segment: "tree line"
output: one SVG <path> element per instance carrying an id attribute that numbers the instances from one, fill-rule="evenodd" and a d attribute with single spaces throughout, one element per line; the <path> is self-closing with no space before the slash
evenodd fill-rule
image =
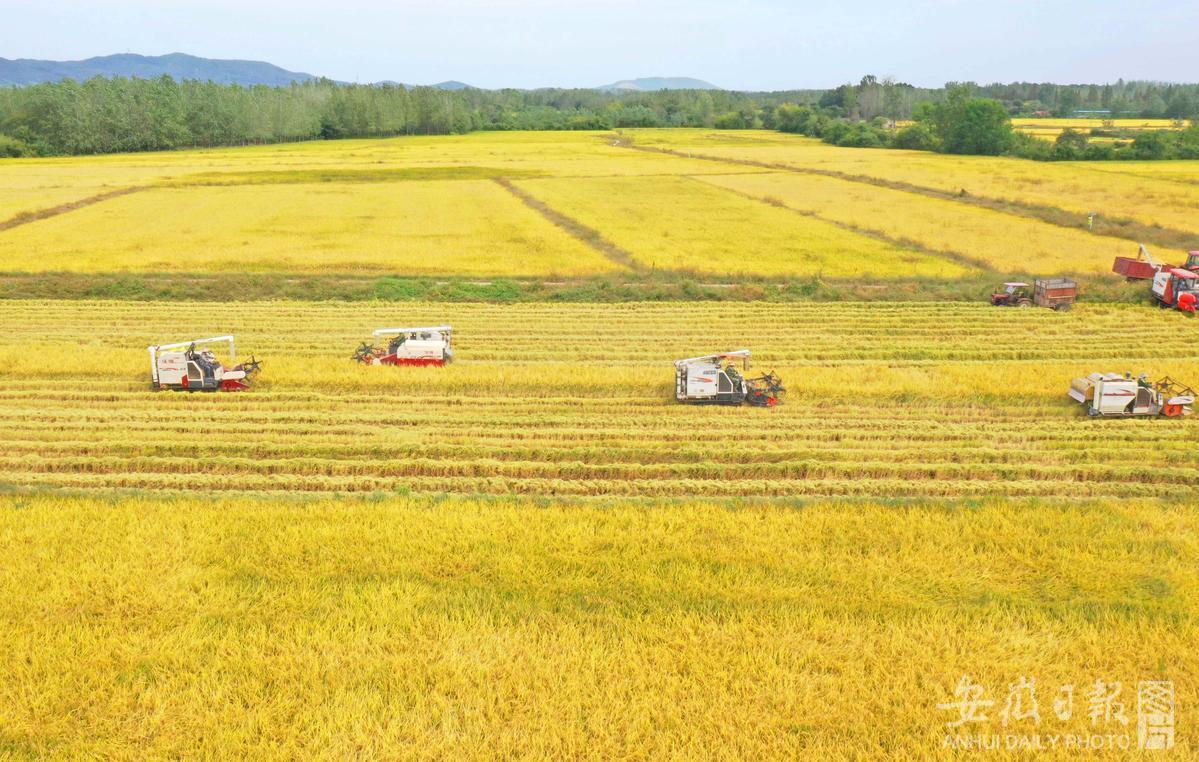
<path id="1" fill-rule="evenodd" d="M 1199 108 L 1199 85 L 1162 85 L 1134 82 L 1100 86 L 1017 85 L 957 85 L 941 89 L 926 89 L 872 76 L 834 89 L 756 93 L 704 90 L 610 93 L 587 89 L 498 90 L 445 90 L 394 85 L 349 85 L 319 80 L 282 87 L 224 85 L 165 77 L 154 79 L 97 78 L 0 89 L 0 156 L 72 155 L 360 137 L 464 133 L 479 130 L 601 130 L 628 127 L 711 127 L 727 129 L 768 128 L 812 135 L 840 145 L 884 146 L 889 145 L 956 152 L 978 149 L 978 137 L 961 138 L 954 135 L 945 114 L 1009 116 L 1048 109 L 1057 112 L 1098 104 L 1148 117 L 1187 112 Z M 1179 154 L 1174 137 L 1163 136 L 1151 148 L 1159 159 Z M 1105 148 L 1082 146 L 1073 134 L 1050 158 Z M 1043 150 L 1012 135 L 999 152 Z M 993 105 L 964 107 L 956 92 Z M 893 121 L 915 119 L 911 128 L 891 129 Z M 994 150 L 993 139 L 986 139 L 986 152 Z"/>
<path id="2" fill-rule="evenodd" d="M 772 119 L 775 129 L 818 138 L 829 144 L 849 147 L 892 148 L 978 155 L 1007 155 L 1042 161 L 1082 160 L 1094 161 L 1124 160 L 1199 159 L 1199 124 L 1179 124 L 1179 130 L 1132 130 L 1115 126 L 1111 120 L 1097 119 L 1089 130 L 1066 129 L 1052 143 L 1013 130 L 1010 111 L 1000 100 L 978 96 L 978 90 L 968 85 L 950 86 L 940 100 L 919 102 L 913 110 L 911 122 L 897 129 L 894 122 L 880 116 L 870 120 L 845 117 L 836 108 L 790 104 L 783 104 L 774 109 Z"/>

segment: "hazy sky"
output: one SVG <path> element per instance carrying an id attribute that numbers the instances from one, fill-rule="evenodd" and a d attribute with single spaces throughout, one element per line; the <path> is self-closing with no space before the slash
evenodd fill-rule
<path id="1" fill-rule="evenodd" d="M 856 0 L 847 3 L 713 0 L 448 0 L 428 2 L 351 0 L 202 0 L 5 0 L 0 15 L 0 57 L 74 59 L 119 52 L 158 54 L 178 51 L 209 57 L 267 60 L 288 69 L 353 81 L 396 80 L 423 85 L 453 78 L 483 87 L 592 86 L 639 76 L 694 76 L 731 89 L 778 89 L 833 86 L 871 73 L 922 85 L 939 85 L 949 80 L 1091 82 L 1137 79 L 1199 81 L 1199 0 L 910 0 Z"/>

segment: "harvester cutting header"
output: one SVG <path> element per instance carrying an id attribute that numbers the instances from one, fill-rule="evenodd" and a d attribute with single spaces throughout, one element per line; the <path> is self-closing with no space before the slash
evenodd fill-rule
<path id="1" fill-rule="evenodd" d="M 375 338 L 390 337 L 385 347 L 363 342 L 351 358 L 366 365 L 392 365 L 443 366 L 453 360 L 452 341 L 452 327 L 448 325 L 430 327 L 392 328 L 377 329 L 372 333 Z"/>
<path id="2" fill-rule="evenodd" d="M 743 371 L 748 371 L 750 350 L 744 350 L 684 359 L 676 361 L 676 399 L 681 402 L 712 404 L 741 405 L 744 401 L 754 406 L 773 407 L 783 402 L 785 390 L 780 379 L 773 372 L 754 378 L 747 378 Z M 736 368 L 737 360 L 741 361 L 741 372 Z"/>
<path id="3" fill-rule="evenodd" d="M 252 378 L 260 369 L 260 362 L 252 357 L 250 361 L 228 366 L 219 361 L 213 351 L 204 347 L 215 344 L 227 344 L 229 361 L 236 364 L 236 354 L 233 336 L 221 336 L 147 347 L 151 360 L 152 384 L 154 389 L 213 392 L 218 391 L 241 391 L 249 388 Z"/>

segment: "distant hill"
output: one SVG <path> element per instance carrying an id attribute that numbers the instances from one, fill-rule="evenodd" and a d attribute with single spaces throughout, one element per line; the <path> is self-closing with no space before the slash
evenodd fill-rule
<path id="1" fill-rule="evenodd" d="M 0 85 L 24 85 L 58 81 L 64 79 L 86 80 L 95 77 L 137 77 L 145 79 L 156 78 L 166 74 L 177 80 L 191 79 L 216 82 L 223 84 L 285 86 L 294 81 L 299 82 L 316 79 L 315 75 L 289 71 L 269 63 L 259 61 L 210 59 L 178 53 L 160 56 L 146 56 L 134 54 L 121 54 L 97 57 L 76 61 L 57 61 L 26 59 L 0 59 Z"/>
<path id="2" fill-rule="evenodd" d="M 445 90 L 459 90 L 472 88 L 471 85 L 455 80 L 449 80 L 432 85 L 433 88 Z"/>
<path id="3" fill-rule="evenodd" d="M 611 84 L 598 87 L 594 89 L 606 92 L 635 92 L 669 90 L 717 90 L 722 88 L 702 80 L 685 77 L 648 77 L 615 82 Z"/>

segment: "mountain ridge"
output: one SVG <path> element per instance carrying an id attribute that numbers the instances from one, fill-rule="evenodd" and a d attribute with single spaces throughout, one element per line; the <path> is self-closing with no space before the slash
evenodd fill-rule
<path id="1" fill-rule="evenodd" d="M 70 79 L 82 81 L 95 77 L 136 77 L 147 79 L 168 75 L 177 80 L 195 79 L 226 84 L 281 86 L 318 79 L 315 75 L 302 72 L 293 72 L 267 62 L 238 59 L 209 59 L 182 53 L 153 56 L 125 53 L 68 61 L 59 61 L 36 59 L 0 59 L 0 85 L 26 85 Z"/>
<path id="2" fill-rule="evenodd" d="M 619 80 L 610 84 L 592 88 L 606 92 L 643 92 L 667 90 L 720 90 L 719 86 L 699 79 L 688 77 L 644 77 L 633 79 Z"/>

